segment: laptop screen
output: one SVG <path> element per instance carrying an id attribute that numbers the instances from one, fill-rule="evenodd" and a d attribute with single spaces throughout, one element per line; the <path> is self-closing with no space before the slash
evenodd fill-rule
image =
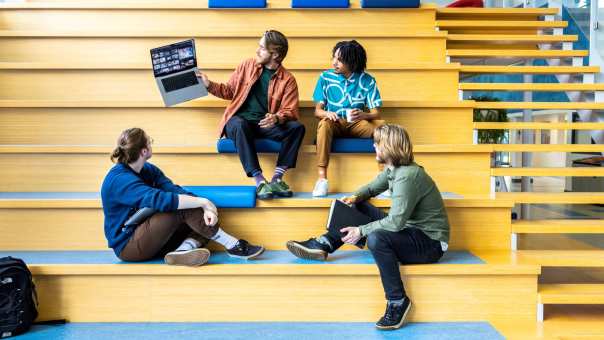
<path id="1" fill-rule="evenodd" d="M 196 67 L 196 55 L 194 41 L 192 39 L 157 48 L 151 50 L 151 56 L 154 74 L 157 77 L 169 75 L 178 72 Z"/>

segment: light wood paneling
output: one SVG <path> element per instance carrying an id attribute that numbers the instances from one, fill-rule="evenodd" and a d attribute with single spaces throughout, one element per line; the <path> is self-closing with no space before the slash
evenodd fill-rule
<path id="1" fill-rule="evenodd" d="M 191 35 L 162 38 L 158 37 L 122 38 L 96 37 L 82 38 L 63 38 L 59 37 L 39 38 L 0 38 L 0 62 L 34 62 L 65 65 L 89 64 L 93 68 L 110 67 L 117 64 L 142 64 L 150 68 L 150 49 L 186 39 L 191 39 Z M 330 68 L 332 49 L 338 41 L 356 39 L 364 46 L 368 57 L 368 69 L 379 67 L 396 67 L 415 62 L 445 64 L 445 36 L 443 32 L 403 37 L 384 37 L 342 36 L 347 31 L 341 31 L 338 35 L 331 37 L 288 37 L 289 50 L 283 65 L 289 68 Z M 254 57 L 263 30 L 250 37 L 220 37 L 196 36 L 196 48 L 199 66 L 202 70 L 221 68 L 235 68 L 243 59 Z"/>
<path id="2" fill-rule="evenodd" d="M 279 30 L 286 34 L 301 32 L 328 35 L 335 35 L 346 32 L 352 36 L 367 36 L 371 31 L 376 35 L 382 35 L 386 32 L 434 32 L 434 11 L 421 9 L 413 10 L 365 11 L 321 10 L 311 9 L 302 11 L 298 10 L 274 11 L 264 9 L 196 10 L 62 10 L 43 9 L 38 10 L 17 9 L 3 12 L 0 30 L 45 30 L 54 34 L 77 31 L 79 35 L 87 32 L 102 33 L 118 32 L 126 36 L 130 33 L 170 32 L 184 36 L 206 35 L 223 36 L 237 36 L 249 32 L 260 34 L 270 28 Z M 405 16 L 405 20 L 400 20 L 401 16 Z"/>
<path id="3" fill-rule="evenodd" d="M 461 68 L 461 72 L 466 73 L 503 73 L 518 74 L 522 73 L 535 74 L 558 74 L 591 73 L 599 73 L 599 67 L 595 66 L 579 66 L 575 67 L 571 66 L 504 66 L 476 65 L 478 66 L 470 65 L 463 65 Z"/>
<path id="4" fill-rule="evenodd" d="M 281 276 L 275 275 L 251 276 L 142 276 L 35 276 L 39 293 L 42 319 L 66 318 L 73 322 L 94 321 L 98 322 L 119 321 L 123 322 L 144 321 L 359 321 L 371 322 L 379 317 L 384 310 L 383 291 L 377 275 L 359 276 L 352 270 L 349 276 L 314 275 L 310 276 Z M 438 275 L 410 276 L 405 277 L 406 289 L 415 306 L 410 315 L 411 321 L 482 321 L 492 317 L 520 321 L 529 320 L 535 316 L 536 275 L 484 276 L 470 274 L 446 278 Z M 254 313 L 236 306 L 254 305 Z M 206 312 L 198 312 L 199 306 Z"/>
<path id="5" fill-rule="evenodd" d="M 594 219 L 552 219 L 548 220 L 518 220 L 512 221 L 512 231 L 515 233 L 528 233 L 535 234 L 550 233 L 573 234 L 604 234 L 604 220 Z"/>
<path id="6" fill-rule="evenodd" d="M 170 145 L 214 145 L 218 136 L 217 126 L 224 110 L 223 108 L 125 108 L 106 109 L 14 108 L 0 108 L 0 144 L 67 145 L 113 145 L 120 132 L 129 127 L 137 126 L 142 128 L 153 137 L 157 144 Z M 465 108 L 381 108 L 381 118 L 388 122 L 402 125 L 409 133 L 414 144 L 472 144 L 472 109 Z M 318 122 L 310 108 L 301 108 L 301 121 L 306 127 L 305 144 L 312 144 L 316 136 L 316 129 Z M 455 124 L 456 128 L 451 130 L 451 124 Z"/>
<path id="7" fill-rule="evenodd" d="M 111 165 L 108 154 L 1 154 L 0 159 L 0 191 L 98 191 L 103 178 Z M 252 183 L 250 179 L 245 177 L 237 155 L 196 154 L 156 154 L 152 161 L 177 183 L 184 185 L 240 185 Z M 452 154 L 444 153 L 416 154 L 417 162 L 424 166 L 437 183 L 441 191 L 454 192 L 460 194 L 485 194 L 489 193 L 490 161 L 490 153 Z M 367 183 L 377 174 L 378 168 L 373 154 L 334 154 L 331 159 L 329 170 L 330 182 L 330 190 L 334 192 L 349 192 Z M 312 191 L 316 178 L 316 155 L 304 152 L 299 155 L 297 168 L 288 172 L 285 178 L 295 191 L 304 192 Z M 269 175 L 274 168 L 276 156 L 270 155 L 260 155 L 261 166 Z"/>
<path id="8" fill-rule="evenodd" d="M 72 100 L 91 99 L 117 102 L 132 99 L 147 101 L 162 100 L 151 70 L 1 70 L 0 75 L 0 100 Z M 371 73 L 376 79 L 383 100 L 430 100 L 455 101 L 458 97 L 457 90 L 458 72 L 454 70 L 401 70 L 378 70 Z M 294 71 L 301 98 L 311 99 L 321 70 Z M 232 70 L 216 70 L 207 72 L 211 80 L 226 82 L 232 74 Z M 400 90 L 401 85 L 405 87 L 405 91 Z"/>
<path id="9" fill-rule="evenodd" d="M 604 285 L 600 284 L 541 284 L 538 289 L 539 295 L 538 294 L 539 303 L 544 304 L 604 304 Z"/>
<path id="10" fill-rule="evenodd" d="M 3 236 L 0 240 L 0 250 L 102 250 L 107 249 L 107 243 L 103 231 L 103 211 L 99 208 L 79 208 L 33 209 L 0 209 L 0 230 Z M 289 240 L 301 240 L 324 234 L 328 213 L 328 207 L 306 208 L 275 208 L 237 209 L 221 209 L 219 215 L 221 227 L 231 234 L 257 244 L 261 244 L 271 250 L 285 250 L 285 242 Z M 510 233 L 509 220 L 510 208 L 496 207 L 473 208 L 457 207 L 447 207 L 451 229 L 450 250 L 471 250 L 496 249 L 503 250 L 508 248 Z M 217 244 L 211 243 L 209 248 L 223 250 Z M 359 249 L 355 247 L 344 247 L 349 250 Z"/>

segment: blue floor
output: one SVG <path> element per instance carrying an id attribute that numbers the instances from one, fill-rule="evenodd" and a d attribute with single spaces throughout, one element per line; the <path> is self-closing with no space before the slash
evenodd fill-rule
<path id="1" fill-rule="evenodd" d="M 395 331 L 380 331 L 374 328 L 373 323 L 266 323 L 249 322 L 251 323 L 75 323 L 56 326 L 34 326 L 31 331 L 16 338 L 19 339 L 156 339 L 160 340 L 175 339 L 237 339 L 246 340 L 275 339 L 292 340 L 297 339 L 320 340 L 367 339 L 410 339 L 467 340 L 478 339 L 482 340 L 505 339 L 502 335 L 488 323 L 484 322 L 411 323 Z"/>
<path id="2" fill-rule="evenodd" d="M 298 259 L 287 251 L 282 251 L 267 251 L 257 259 L 248 261 L 229 257 L 225 252 L 214 252 L 210 258 L 209 264 L 297 264 L 301 265 L 308 264 L 373 264 L 375 263 L 369 251 L 342 251 L 331 254 L 327 262 Z M 0 251 L 0 257 L 9 256 L 23 259 L 27 264 L 111 264 L 126 263 L 121 261 L 114 255 L 113 251 L 108 250 L 106 251 Z M 448 251 L 437 264 L 485 264 L 483 260 L 467 251 Z M 161 258 L 153 261 L 145 262 L 152 264 L 164 262 Z"/>

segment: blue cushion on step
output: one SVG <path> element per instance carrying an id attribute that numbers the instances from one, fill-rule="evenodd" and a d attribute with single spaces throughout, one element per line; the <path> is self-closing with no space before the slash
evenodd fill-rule
<path id="1" fill-rule="evenodd" d="M 292 8 L 349 8 L 349 0 L 292 0 Z"/>
<path id="2" fill-rule="evenodd" d="M 278 153 L 281 148 L 281 143 L 273 140 L 267 139 L 256 139 L 255 142 L 257 152 L 262 153 Z M 220 153 L 237 153 L 237 149 L 233 140 L 225 138 L 220 138 L 217 143 L 217 151 Z"/>
<path id="3" fill-rule="evenodd" d="M 361 7 L 364 8 L 417 8 L 421 5 L 419 0 L 361 0 Z"/>
<path id="4" fill-rule="evenodd" d="M 331 152 L 338 153 L 373 153 L 374 151 L 372 138 L 335 138 L 332 143 Z"/>
<path id="5" fill-rule="evenodd" d="M 338 153 L 374 153 L 373 143 L 373 139 L 369 138 L 335 138 L 332 143 L 331 152 Z M 267 139 L 256 139 L 255 141 L 257 153 L 278 153 L 281 147 L 281 143 L 279 142 Z M 237 153 L 235 145 L 233 141 L 226 138 L 218 139 L 217 146 L 218 153 Z"/>
<path id="6" fill-rule="evenodd" d="M 208 7 L 211 8 L 266 8 L 266 0 L 209 0 Z"/>
<path id="7" fill-rule="evenodd" d="M 256 201 L 256 190 L 255 186 L 186 186 L 184 189 L 198 196 L 206 198 L 213 202 L 218 208 L 254 208 Z"/>

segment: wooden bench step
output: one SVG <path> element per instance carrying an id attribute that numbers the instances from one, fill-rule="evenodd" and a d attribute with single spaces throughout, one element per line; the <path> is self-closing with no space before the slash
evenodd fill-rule
<path id="1" fill-rule="evenodd" d="M 540 284 L 538 290 L 538 298 L 540 304 L 604 304 L 604 284 Z"/>
<path id="2" fill-rule="evenodd" d="M 533 109 L 537 110 L 548 109 L 574 110 L 575 109 L 598 110 L 604 109 L 604 103 L 590 102 L 476 102 L 474 108 L 497 109 Z"/>
<path id="3" fill-rule="evenodd" d="M 478 17 L 482 15 L 502 15 L 525 16 L 554 15 L 558 13 L 560 9 L 554 8 L 436 8 L 437 16 L 445 15 L 451 15 L 449 16 L 458 15 L 465 16 L 470 14 L 475 17 Z"/>
<path id="4" fill-rule="evenodd" d="M 520 203 L 541 204 L 604 204 L 604 192 L 566 192 L 562 193 L 532 192 L 496 192 L 496 198 L 512 201 L 518 204 Z"/>
<path id="5" fill-rule="evenodd" d="M 501 152 L 600 152 L 604 151 L 604 146 L 596 144 L 490 144 L 495 152 Z"/>
<path id="6" fill-rule="evenodd" d="M 554 42 L 574 42 L 578 40 L 578 35 L 546 35 L 537 34 L 533 35 L 529 34 L 447 34 L 447 41 L 470 41 L 491 42 L 497 44 L 510 41 L 519 42 L 545 42 L 549 43 Z"/>
<path id="7" fill-rule="evenodd" d="M 138 101 L 134 100 L 124 101 L 75 100 L 71 101 L 63 100 L 0 100 L 0 108 L 5 107 L 13 107 L 17 108 L 32 107 L 49 107 L 68 108 L 72 107 L 103 108 L 111 108 L 120 107 L 137 108 L 166 107 L 159 99 L 155 101 Z M 425 108 L 471 108 L 475 106 L 474 101 L 395 101 L 383 100 L 383 107 Z M 175 106 L 178 107 L 204 107 L 225 108 L 229 101 L 220 100 L 210 96 L 205 98 L 191 101 Z M 314 108 L 315 104 L 312 100 L 302 98 L 299 103 L 299 106 L 305 108 Z"/>
<path id="8" fill-rule="evenodd" d="M 604 219 L 551 219 L 547 220 L 512 220 L 512 232 L 519 234 L 600 234 L 604 234 Z"/>
<path id="9" fill-rule="evenodd" d="M 593 166 L 595 167 L 579 167 L 553 168 L 513 168 L 509 167 L 495 168 L 491 169 L 491 175 L 494 176 L 536 176 L 534 177 L 563 176 L 590 177 L 604 176 L 604 167 Z"/>
<path id="10" fill-rule="evenodd" d="M 501 66 L 479 65 L 462 65 L 460 68 L 460 72 L 465 73 L 491 73 L 496 74 L 500 73 L 509 74 L 568 74 L 591 73 L 598 73 L 601 69 L 596 66 Z"/>
<path id="11" fill-rule="evenodd" d="M 604 90 L 604 84 L 600 83 L 593 84 L 575 83 L 459 83 L 459 90 L 476 91 L 539 91 L 548 92 L 571 91 L 600 91 Z"/>
<path id="12" fill-rule="evenodd" d="M 568 26 L 567 21 L 512 21 L 484 20 L 436 20 L 436 26 L 443 30 L 466 28 L 497 29 L 531 29 L 554 28 L 564 28 Z"/>
<path id="13" fill-rule="evenodd" d="M 504 49 L 500 50 L 494 49 L 491 50 L 487 49 L 447 49 L 447 56 L 452 57 L 464 57 L 466 58 L 471 57 L 475 58 L 490 57 L 515 57 L 548 58 L 561 58 L 584 57 L 589 55 L 589 51 L 585 50 L 537 50 L 539 49 L 531 50 L 512 50 Z"/>
<path id="14" fill-rule="evenodd" d="M 554 123 L 546 122 L 474 122 L 473 125 L 474 129 L 481 130 L 501 129 L 510 130 L 604 130 L 604 123 L 560 123 L 552 122 Z"/>

